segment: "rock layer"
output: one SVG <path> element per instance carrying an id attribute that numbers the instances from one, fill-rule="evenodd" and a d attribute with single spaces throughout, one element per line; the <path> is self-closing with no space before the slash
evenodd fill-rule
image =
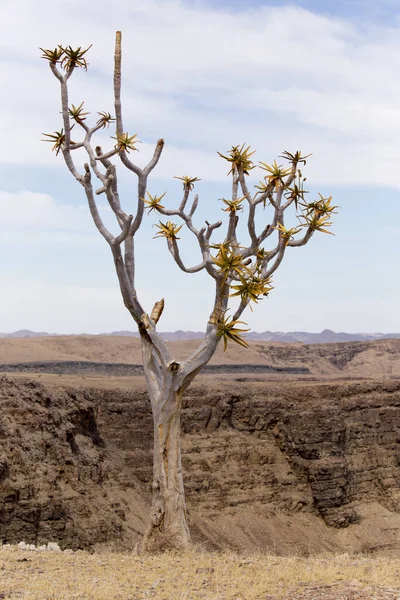
<path id="1" fill-rule="evenodd" d="M 400 381 L 278 383 L 234 381 L 224 384 L 223 394 L 207 383 L 191 387 L 185 397 L 182 425 L 183 459 L 190 521 L 195 540 L 215 548 L 226 547 L 272 549 L 282 553 L 295 551 L 396 549 L 400 547 Z M 143 391 L 62 389 L 4 377 L 0 381 L 0 537 L 5 542 L 45 543 L 57 540 L 63 548 L 97 547 L 102 543 L 131 549 L 146 526 L 152 471 L 152 420 L 146 395 Z"/>

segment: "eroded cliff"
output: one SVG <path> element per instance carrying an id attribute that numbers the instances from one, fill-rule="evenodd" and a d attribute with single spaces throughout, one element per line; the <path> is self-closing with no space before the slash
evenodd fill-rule
<path id="1" fill-rule="evenodd" d="M 396 549 L 400 547 L 400 381 L 336 382 L 294 382 L 282 383 L 230 380 L 220 386 L 203 383 L 193 386 L 186 395 L 182 426 L 183 461 L 191 526 L 195 539 L 211 547 L 225 547 L 271 549 L 282 553 L 299 551 Z M 145 392 L 114 389 L 73 390 L 41 385 L 35 382 L 3 377 L 0 381 L 0 537 L 3 541 L 36 543 L 55 540 L 65 547 L 77 548 L 107 544 L 131 548 L 143 531 L 147 520 L 151 471 L 152 421 Z"/>

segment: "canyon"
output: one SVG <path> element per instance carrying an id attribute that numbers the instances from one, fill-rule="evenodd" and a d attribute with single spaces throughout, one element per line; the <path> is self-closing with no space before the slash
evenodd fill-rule
<path id="1" fill-rule="evenodd" d="M 222 369 L 200 376 L 185 395 L 182 422 L 183 464 L 190 524 L 194 542 L 207 549 L 263 550 L 284 554 L 311 554 L 323 551 L 376 552 L 395 552 L 400 546 L 400 339 L 311 346 L 299 344 L 263 344 L 252 342 L 248 353 L 232 348 L 215 356 L 212 363 Z M 113 361 L 135 365 L 140 363 L 136 339 L 106 338 L 96 345 L 85 338 L 47 338 L 39 340 L 0 340 L 0 360 L 4 374 L 0 376 L 0 539 L 4 542 L 44 543 L 56 540 L 62 548 L 133 548 L 145 529 L 149 511 L 152 462 L 152 420 L 142 375 L 114 376 L 94 370 L 55 373 L 49 361 L 48 372 L 5 372 L 12 366 L 51 360 L 87 364 Z M 192 342 L 180 342 L 177 350 L 190 353 Z M 270 366 L 284 371 L 251 370 L 252 365 Z M 241 369 L 225 373 L 221 365 L 241 365 Z M 307 369 L 300 374 L 284 373 L 288 367 Z"/>

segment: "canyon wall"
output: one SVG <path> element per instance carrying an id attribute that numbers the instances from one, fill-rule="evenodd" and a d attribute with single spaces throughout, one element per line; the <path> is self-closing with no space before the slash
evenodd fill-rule
<path id="1" fill-rule="evenodd" d="M 183 463 L 191 527 L 195 541 L 209 548 L 229 547 L 250 550 L 272 550 L 282 553 L 306 553 L 324 550 L 388 551 L 400 548 L 400 381 L 332 382 L 261 382 L 231 378 L 222 387 L 201 383 L 190 388 L 185 398 L 182 425 Z M 0 380 L 0 540 L 16 543 L 22 540 L 32 543 L 58 541 L 62 547 L 77 548 L 123 547 L 132 548 L 144 530 L 149 509 L 151 474 L 152 422 L 145 392 L 116 389 L 66 389 L 4 376 Z"/>

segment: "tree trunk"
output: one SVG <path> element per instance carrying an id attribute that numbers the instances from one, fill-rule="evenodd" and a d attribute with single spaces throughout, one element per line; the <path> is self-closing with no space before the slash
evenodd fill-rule
<path id="1" fill-rule="evenodd" d="M 170 549 L 180 549 L 188 547 L 190 543 L 190 534 L 187 521 L 186 508 L 181 460 L 180 433 L 180 420 L 182 401 L 182 392 L 174 390 L 170 380 L 170 389 L 165 390 L 157 400 L 152 399 L 152 405 L 154 424 L 154 453 L 153 462 L 152 505 L 149 525 L 141 544 L 142 550 L 150 552 L 160 552 Z"/>

